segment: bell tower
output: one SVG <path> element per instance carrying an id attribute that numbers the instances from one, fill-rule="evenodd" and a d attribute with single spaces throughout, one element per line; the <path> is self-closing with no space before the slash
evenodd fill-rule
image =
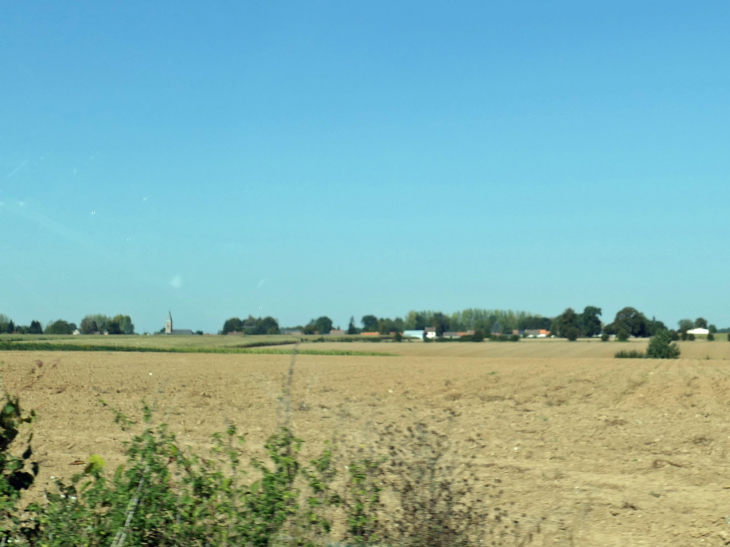
<path id="1" fill-rule="evenodd" d="M 167 335 L 171 335 L 173 331 L 173 320 L 171 314 L 171 312 L 168 312 L 168 318 L 165 325 L 165 334 Z"/>

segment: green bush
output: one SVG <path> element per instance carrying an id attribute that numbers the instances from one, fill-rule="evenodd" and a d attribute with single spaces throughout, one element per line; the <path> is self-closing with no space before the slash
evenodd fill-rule
<path id="1" fill-rule="evenodd" d="M 604 342 L 608 342 L 610 338 L 610 336 L 609 334 L 604 332 L 601 336 L 601 341 Z"/>
<path id="2" fill-rule="evenodd" d="M 622 329 L 618 331 L 617 336 L 618 341 L 622 342 L 626 342 L 629 337 L 629 333 L 624 329 Z"/>
<path id="3" fill-rule="evenodd" d="M 631 359 L 646 358 L 647 356 L 645 353 L 637 350 L 621 350 L 615 354 L 615 358 L 626 358 Z"/>
<path id="4" fill-rule="evenodd" d="M 11 527 L 22 527 L 17 505 L 22 491 L 26 489 L 32 485 L 39 470 L 38 463 L 30 461 L 32 450 L 29 443 L 20 457 L 14 455 L 17 451 L 15 446 L 22 425 L 31 423 L 36 416 L 32 411 L 28 414 L 23 412 L 17 399 L 6 394 L 0 414 L 0 544 L 4 545 L 9 536 L 4 530 Z"/>
<path id="5" fill-rule="evenodd" d="M 687 333 L 687 341 L 695 341 L 696 338 L 694 334 L 690 333 Z"/>
<path id="6" fill-rule="evenodd" d="M 481 342 L 485 339 L 485 335 L 483 331 L 480 329 L 476 329 L 473 334 L 472 337 L 472 341 L 477 342 Z"/>
<path id="7" fill-rule="evenodd" d="M 672 342 L 672 336 L 668 331 L 664 330 L 656 334 L 650 341 L 647 348 L 647 357 L 655 359 L 674 359 L 678 358 L 680 354 L 680 350 L 677 344 Z"/>
<path id="8" fill-rule="evenodd" d="M 715 338 L 713 333 L 709 333 L 707 336 L 707 341 L 714 341 L 715 339 Z"/>
<path id="9" fill-rule="evenodd" d="M 565 328 L 564 334 L 566 338 L 570 341 L 576 341 L 580 335 L 581 334 L 580 330 L 574 327 L 570 327 L 566 329 Z"/>
<path id="10" fill-rule="evenodd" d="M 141 428 L 125 446 L 125 463 L 110 474 L 100 456 L 92 455 L 83 471 L 67 481 L 56 480 L 42 501 L 29 504 L 21 514 L 17 509 L 20 490 L 32 483 L 39 466 L 32 464 L 32 475 L 24 471 L 32 452 L 28 448 L 21 458 L 10 457 L 9 445 L 18 435 L 18 425 L 32 420 L 22 414 L 17 400 L 9 398 L 0 418 L 3 432 L 0 456 L 4 466 L 0 475 L 0 543 L 34 547 L 133 547 L 190 545 L 202 547 L 224 545 L 314 547 L 343 541 L 345 545 L 362 546 L 377 544 L 442 547 L 480 545 L 486 540 L 498 538 L 501 546 L 508 535 L 524 545 L 533 530 L 521 530 L 519 517 L 512 516 L 494 503 L 502 493 L 497 486 L 481 481 L 466 467 L 450 465 L 448 436 L 427 430 L 421 423 L 402 431 L 389 426 L 367 454 L 363 446 L 342 465 L 335 463 L 335 448 L 326 443 L 319 457 L 303 463 L 299 455 L 302 442 L 287 428 L 282 428 L 265 443 L 266 461 L 250 460 L 253 478 L 249 479 L 242 460 L 244 438 L 238 435 L 234 426 L 213 436 L 212 454 L 203 457 L 183 447 L 165 425 L 151 426 L 152 408 L 143 407 L 144 421 L 139 425 L 118 411 L 113 411 L 122 429 Z M 341 539 L 333 536 L 331 520 L 338 513 L 346 525 Z M 342 480 L 335 483 L 337 468 L 348 469 Z"/>
<path id="11" fill-rule="evenodd" d="M 490 341 L 497 342 L 516 342 L 520 341 L 519 335 L 496 334 L 492 334 L 489 338 Z"/>

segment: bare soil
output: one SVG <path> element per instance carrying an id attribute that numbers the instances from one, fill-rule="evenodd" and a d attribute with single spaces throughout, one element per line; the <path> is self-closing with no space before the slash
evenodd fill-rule
<path id="1" fill-rule="evenodd" d="M 488 481 L 500 480 L 504 492 L 500 501 L 528 527 L 540 525 L 533 545 L 621 546 L 694 545 L 730 545 L 730 470 L 727 465 L 730 428 L 730 342 L 693 342 L 682 345 L 683 354 L 696 357 L 673 361 L 612 359 L 613 352 L 626 347 L 617 343 L 535 341 L 516 343 L 384 344 L 377 349 L 400 354 L 394 357 L 299 356 L 296 361 L 289 418 L 295 431 L 313 454 L 325 439 L 337 438 L 342 443 L 366 445 L 375 441 L 377 431 L 389 423 L 407 425 L 423 420 L 450 436 L 457 457 L 470 461 Z M 113 423 L 113 416 L 99 405 L 99 398 L 137 418 L 141 399 L 157 405 L 156 420 L 165 420 L 182 441 L 201 451 L 209 446 L 210 434 L 234 422 L 247 436 L 250 453 L 259 455 L 264 441 L 287 417 L 280 395 L 291 357 L 284 355 L 217 355 L 129 353 L 51 353 L 7 352 L 1 354 L 3 388 L 21 396 L 21 404 L 40 413 L 33 444 L 43 470 L 35 494 L 47 486 L 50 475 L 68 477 L 80 469 L 70 464 L 93 453 L 102 455 L 112 468 L 121 462 L 122 442 L 129 437 Z M 347 343 L 344 349 L 361 350 L 360 344 Z"/>

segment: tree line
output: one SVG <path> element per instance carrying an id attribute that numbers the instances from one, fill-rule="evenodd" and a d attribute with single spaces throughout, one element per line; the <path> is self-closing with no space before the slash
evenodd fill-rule
<path id="1" fill-rule="evenodd" d="M 36 320 L 31 321 L 29 325 L 17 325 L 6 315 L 0 313 L 0 333 L 17 334 L 38 334 L 71 335 L 77 330 L 82 334 L 107 333 L 111 335 L 126 334 L 135 334 L 135 328 L 130 316 L 121 314 L 111 317 L 101 314 L 91 314 L 86 316 L 81 320 L 80 325 L 61 319 L 49 321 L 44 328 L 41 322 Z"/>
<path id="2" fill-rule="evenodd" d="M 477 331 L 489 336 L 509 336 L 531 330 L 544 330 L 555 336 L 574 340 L 581 337 L 608 336 L 614 335 L 621 339 L 632 337 L 650 337 L 662 331 L 668 331 L 674 339 L 687 339 L 686 332 L 694 328 L 707 328 L 712 333 L 721 332 L 701 317 L 695 320 L 681 319 L 676 330 L 670 329 L 661 321 L 651 318 L 633 307 L 626 307 L 620 310 L 609 324 L 602 321 L 602 309 L 595 306 L 586 306 L 581 313 L 569 308 L 556 317 L 547 317 L 523 311 L 470 308 L 450 314 L 430 310 L 409 312 L 405 317 L 387 318 L 370 314 L 362 316 L 359 321 L 351 317 L 345 333 L 349 335 L 368 333 L 387 335 L 394 333 L 402 334 L 405 330 L 422 330 L 428 327 L 434 328 L 437 336 L 441 337 L 445 332 L 462 332 Z M 281 332 L 277 321 L 271 317 L 259 318 L 250 316 L 245 321 L 234 317 L 226 321 L 221 333 L 238 332 L 249 334 L 277 334 Z M 305 324 L 290 328 L 305 334 L 329 334 L 333 327 L 333 322 L 328 316 L 322 316 Z"/>

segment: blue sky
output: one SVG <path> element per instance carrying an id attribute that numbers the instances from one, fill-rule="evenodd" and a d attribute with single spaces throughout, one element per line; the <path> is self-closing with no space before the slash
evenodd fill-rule
<path id="1" fill-rule="evenodd" d="M 730 32 L 730 4 L 659 1 L 467 2 L 251 2 L 220 0 L 209 2 L 55 2 L 5 3 L 0 26 L 0 310 L 21 323 L 61 317 L 78 322 L 85 313 L 130 314 L 140 332 L 160 329 L 170 309 L 178 327 L 216 332 L 230 316 L 271 315 L 291 326 L 325 314 L 344 327 L 351 315 L 404 316 L 410 308 L 454 311 L 469 307 L 521 309 L 552 316 L 567 307 L 600 306 L 607 320 L 628 304 L 667 322 L 701 315 L 719 326 L 730 326 L 730 309 L 723 294 L 728 268 L 727 208 L 730 201 Z"/>

